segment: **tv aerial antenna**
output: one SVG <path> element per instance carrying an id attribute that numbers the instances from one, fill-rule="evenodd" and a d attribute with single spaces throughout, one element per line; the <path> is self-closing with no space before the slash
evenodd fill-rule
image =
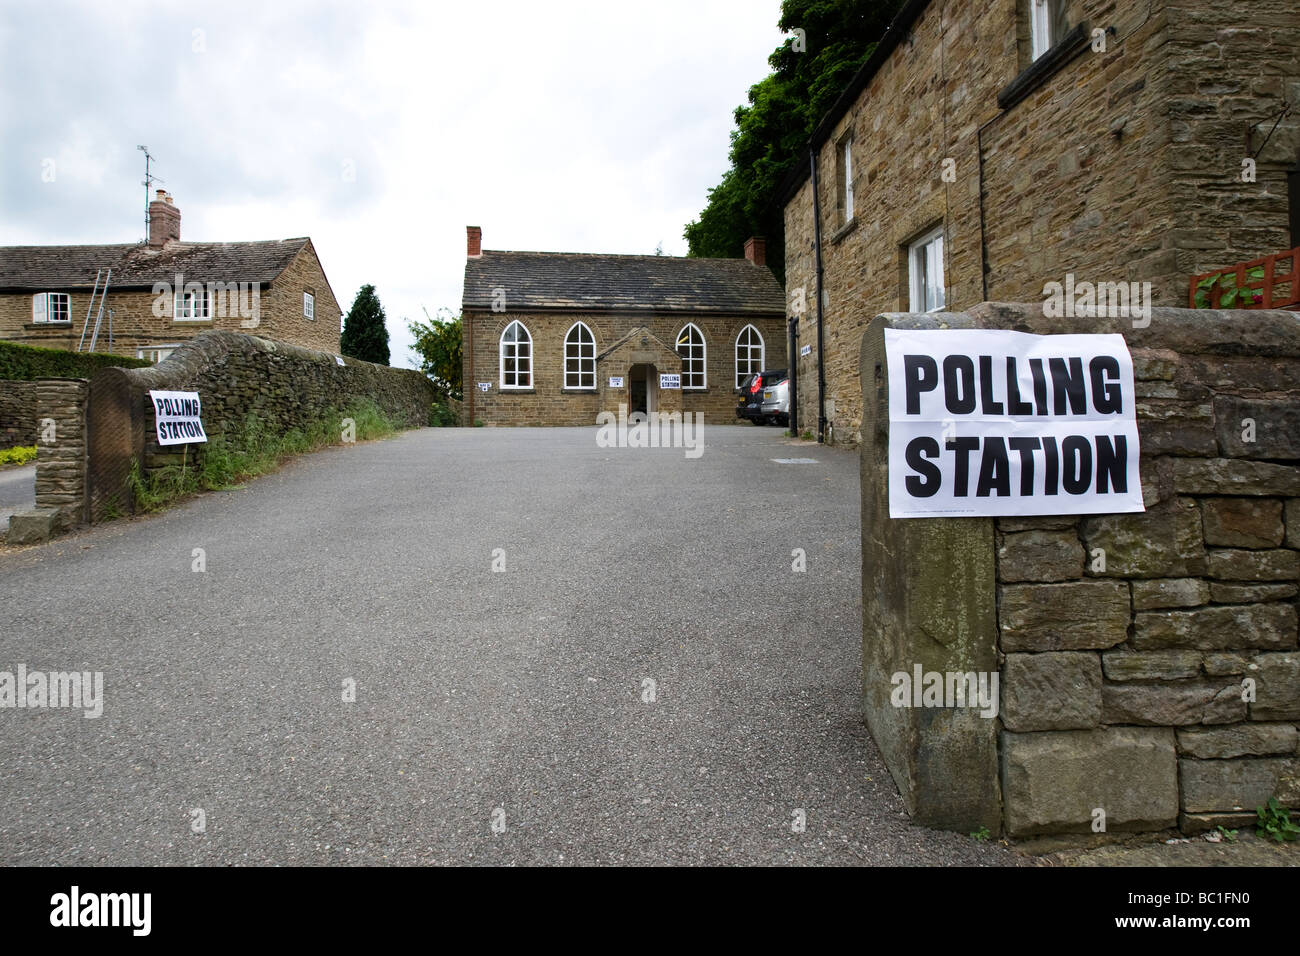
<path id="1" fill-rule="evenodd" d="M 136 147 L 145 154 L 146 166 L 145 179 L 141 182 L 145 189 L 145 241 L 148 242 L 150 221 L 149 209 L 151 188 L 154 183 L 164 183 L 165 181 L 151 174 L 150 165 L 154 159 L 143 144 Z"/>

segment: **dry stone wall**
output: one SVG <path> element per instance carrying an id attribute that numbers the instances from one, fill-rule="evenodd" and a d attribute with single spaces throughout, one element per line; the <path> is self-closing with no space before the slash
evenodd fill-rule
<path id="1" fill-rule="evenodd" d="M 184 453 L 192 464 L 201 462 L 204 445 L 158 446 L 152 405 L 146 398 L 150 390 L 198 391 L 202 404 L 202 420 L 209 437 L 238 429 L 250 414 L 277 435 L 318 421 L 332 411 L 342 412 L 356 400 L 370 399 L 403 427 L 426 426 L 434 391 L 431 381 L 415 370 L 387 367 L 238 333 L 208 332 L 183 345 L 164 361 L 149 368 L 102 370 L 91 382 L 88 411 L 90 489 L 88 510 L 91 520 L 100 519 L 108 508 L 130 509 L 130 496 L 125 484 L 132 460 L 140 460 L 145 471 L 181 461 Z"/>
<path id="2" fill-rule="evenodd" d="M 355 400 L 370 399 L 405 428 L 427 425 L 429 408 L 434 396 L 432 382 L 415 370 L 389 367 L 238 333 L 211 332 L 188 342 L 161 363 L 148 369 L 119 370 L 135 393 L 142 395 L 151 390 L 199 391 L 205 430 L 213 436 L 239 427 L 250 413 L 277 434 L 315 422 L 331 410 L 340 411 Z M 147 468 L 171 462 L 177 455 L 175 446 L 158 447 L 152 407 L 146 400 L 143 404 L 144 461 Z"/>

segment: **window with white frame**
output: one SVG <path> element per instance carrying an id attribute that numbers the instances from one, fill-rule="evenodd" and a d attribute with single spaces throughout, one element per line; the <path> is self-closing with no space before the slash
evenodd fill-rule
<path id="1" fill-rule="evenodd" d="M 945 309 L 946 297 L 944 278 L 944 245 L 943 228 L 940 226 L 913 243 L 909 249 L 910 312 L 930 312 Z"/>
<path id="2" fill-rule="evenodd" d="M 706 363 L 706 347 L 703 333 L 692 323 L 688 323 L 680 332 L 676 341 L 676 348 L 682 359 L 682 372 L 681 385 L 683 389 L 703 389 L 707 387 Z"/>
<path id="3" fill-rule="evenodd" d="M 1064 12 L 1065 0 L 1028 0 L 1030 7 L 1031 60 L 1036 60 L 1051 49 L 1053 45 L 1061 41 L 1065 33 Z"/>
<path id="4" fill-rule="evenodd" d="M 592 389 L 596 388 L 595 371 L 595 342 L 593 333 L 585 323 L 579 321 L 572 326 L 565 337 L 565 370 L 564 387 L 570 389 Z"/>
<path id="5" fill-rule="evenodd" d="M 844 222 L 848 224 L 854 217 L 853 163 L 852 152 L 853 140 L 851 136 L 843 142 L 843 192 Z"/>
<path id="6" fill-rule="evenodd" d="M 59 293 L 51 292 L 38 294 L 33 297 L 33 303 L 32 322 L 38 324 L 67 324 L 71 322 L 70 303 L 70 295 L 66 293 Z"/>
<path id="7" fill-rule="evenodd" d="M 183 291 L 177 293 L 174 298 L 174 311 L 173 316 L 175 321 L 203 321 L 211 319 L 211 301 L 207 287 L 200 283 L 193 283 L 187 285 Z"/>
<path id="8" fill-rule="evenodd" d="M 137 349 L 137 358 L 144 359 L 157 363 L 168 357 L 178 347 L 177 343 L 153 347 Z"/>
<path id="9" fill-rule="evenodd" d="M 527 389 L 532 387 L 531 350 L 532 343 L 530 334 L 523 324 L 516 319 L 507 326 L 500 339 L 500 387 L 504 389 Z"/>
<path id="10" fill-rule="evenodd" d="M 764 340 L 754 325 L 747 325 L 740 333 L 736 342 L 736 388 L 740 388 L 748 377 L 763 370 L 764 364 Z"/>
<path id="11" fill-rule="evenodd" d="M 314 320 L 315 316 L 315 302 L 314 295 L 309 292 L 304 292 L 303 297 L 303 313 L 304 317 L 310 320 Z"/>

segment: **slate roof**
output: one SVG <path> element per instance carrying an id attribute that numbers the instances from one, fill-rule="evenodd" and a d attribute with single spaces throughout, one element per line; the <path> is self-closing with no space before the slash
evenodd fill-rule
<path id="1" fill-rule="evenodd" d="M 188 281 L 236 281 L 269 283 L 280 275 L 310 239 L 303 237 L 283 240 L 213 243 L 171 241 L 160 249 L 143 244 L 59 246 L 0 246 L 0 292 L 90 290 L 94 285 L 98 269 L 114 269 L 110 289 L 151 289 L 155 282 L 173 283 L 178 272 Z"/>
<path id="2" fill-rule="evenodd" d="M 481 256 L 466 259 L 463 309 L 489 311 L 493 302 L 493 289 L 504 288 L 506 308 L 513 312 L 540 311 L 597 311 L 706 312 L 740 314 L 785 315 L 784 292 L 771 271 L 743 259 L 691 258 L 660 256 L 499 251 L 485 250 Z"/>

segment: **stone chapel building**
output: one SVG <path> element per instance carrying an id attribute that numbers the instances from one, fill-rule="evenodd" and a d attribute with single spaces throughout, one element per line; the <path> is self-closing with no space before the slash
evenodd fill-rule
<path id="1" fill-rule="evenodd" d="M 724 259 L 482 250 L 480 227 L 468 227 L 463 302 L 463 369 L 465 424 L 593 426 L 600 411 L 689 412 L 701 412 L 709 423 L 734 423 L 737 389 L 746 377 L 765 368 L 786 368 L 786 329 L 783 291 L 765 261 L 765 242 L 757 237 L 746 242 L 744 259 Z"/>

